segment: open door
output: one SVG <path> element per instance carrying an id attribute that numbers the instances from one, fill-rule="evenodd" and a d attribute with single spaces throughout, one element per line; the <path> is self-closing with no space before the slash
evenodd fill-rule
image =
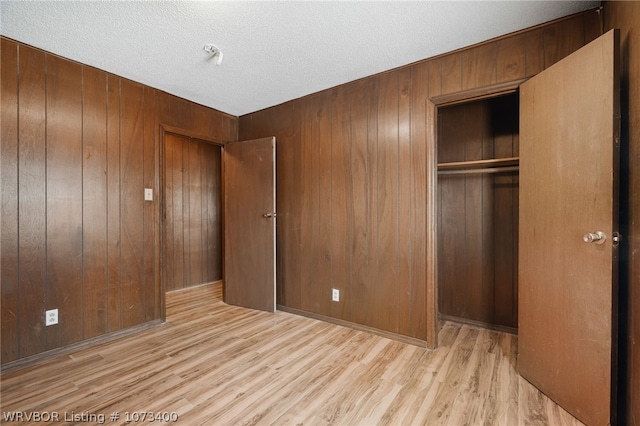
<path id="1" fill-rule="evenodd" d="M 225 241 L 224 264 L 224 299 L 226 303 L 271 312 L 275 311 L 275 174 L 275 137 L 230 143 L 224 147 L 224 179 L 225 191 L 224 200 Z"/>
<path id="2" fill-rule="evenodd" d="M 617 302 L 619 113 L 618 34 L 614 29 L 521 85 L 520 96 L 520 196 L 519 219 L 519 307 L 518 366 L 520 374 L 580 420 L 590 425 L 608 425 L 615 414 Z"/>

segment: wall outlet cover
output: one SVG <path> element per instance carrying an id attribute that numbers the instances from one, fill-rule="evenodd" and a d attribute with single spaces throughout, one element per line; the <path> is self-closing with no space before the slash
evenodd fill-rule
<path id="1" fill-rule="evenodd" d="M 45 325 L 48 326 L 54 325 L 58 324 L 58 309 L 54 309 L 50 310 L 45 311 Z"/>

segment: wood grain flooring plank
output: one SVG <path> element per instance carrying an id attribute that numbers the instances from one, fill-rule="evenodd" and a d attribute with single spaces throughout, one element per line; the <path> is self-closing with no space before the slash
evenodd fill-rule
<path id="1" fill-rule="evenodd" d="M 84 412 L 109 415 L 113 412 L 162 411 L 178 413 L 177 425 L 208 424 L 282 425 L 455 424 L 484 425 L 545 424 L 576 425 L 580 423 L 518 376 L 515 368 L 517 336 L 446 322 L 440 331 L 440 348 L 431 351 L 364 332 L 282 312 L 271 314 L 225 305 L 221 300 L 221 283 L 168 293 L 167 298 L 167 323 L 127 337 L 55 357 L 31 366 L 2 372 L 2 410 Z"/>

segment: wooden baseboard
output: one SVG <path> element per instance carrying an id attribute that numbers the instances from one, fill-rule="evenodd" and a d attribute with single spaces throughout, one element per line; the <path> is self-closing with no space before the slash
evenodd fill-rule
<path id="1" fill-rule="evenodd" d="M 314 313 L 300 310 L 282 305 L 277 305 L 277 310 L 315 319 L 333 324 L 351 328 L 357 330 L 371 333 L 383 337 L 420 347 L 427 348 L 427 341 L 391 332 L 386 331 L 363 325 Z"/>
<path id="2" fill-rule="evenodd" d="M 178 294 L 182 292 L 200 289 L 200 288 L 208 286 L 212 286 L 221 285 L 223 284 L 223 280 L 216 280 L 218 281 L 207 282 L 209 283 L 204 283 L 179 289 L 168 291 L 167 290 L 167 294 Z"/>
<path id="3" fill-rule="evenodd" d="M 66 355 L 88 347 L 113 341 L 152 328 L 165 324 L 162 320 L 158 319 L 149 322 L 111 333 L 105 335 L 99 336 L 68 345 L 63 347 L 54 349 L 16 360 L 0 366 L 0 372 L 3 372 L 26 367 L 52 359 L 61 355 Z"/>
<path id="4" fill-rule="evenodd" d="M 481 328 L 517 335 L 518 333 L 518 329 L 513 327 L 506 326 L 493 324 L 480 321 L 463 318 L 442 314 L 438 314 L 439 322 L 449 321 Z"/>

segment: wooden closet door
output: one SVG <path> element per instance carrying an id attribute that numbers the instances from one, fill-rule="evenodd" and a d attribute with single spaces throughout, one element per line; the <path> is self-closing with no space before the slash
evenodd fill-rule
<path id="1" fill-rule="evenodd" d="M 519 304 L 518 366 L 520 374 L 580 420 L 590 425 L 610 424 L 615 404 L 616 373 L 617 261 L 618 251 L 614 236 L 618 228 L 619 97 L 618 56 L 618 32 L 611 31 L 521 85 L 520 153 Z M 598 231 L 607 236 L 602 244 L 585 241 Z"/>

